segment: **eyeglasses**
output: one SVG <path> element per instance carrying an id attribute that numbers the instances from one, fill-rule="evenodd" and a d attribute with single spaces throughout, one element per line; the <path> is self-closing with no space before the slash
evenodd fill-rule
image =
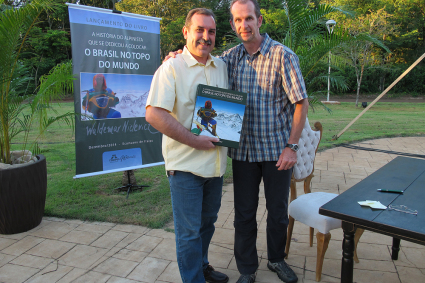
<path id="1" fill-rule="evenodd" d="M 418 211 L 416 210 L 409 209 L 407 206 L 403 205 L 391 205 L 391 203 L 388 207 L 388 209 L 393 210 L 400 212 L 416 215 L 418 214 Z"/>

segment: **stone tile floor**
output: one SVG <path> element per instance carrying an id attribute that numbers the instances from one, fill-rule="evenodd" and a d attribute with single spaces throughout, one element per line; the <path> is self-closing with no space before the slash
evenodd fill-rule
<path id="1" fill-rule="evenodd" d="M 110 283 L 119 282 L 127 283 L 134 282 L 181 282 L 176 261 L 174 234 L 160 229 L 151 229 L 144 227 L 111 223 L 87 222 L 46 217 L 39 226 L 29 232 L 12 235 L 0 235 L 0 282 L 106 282 Z M 393 283 L 425 282 L 425 247 L 405 241 L 401 241 L 401 249 L 398 260 L 392 261 L 390 255 L 392 239 L 382 235 L 365 231 L 358 246 L 359 263 L 354 265 L 354 282 L 378 282 Z M 315 164 L 315 176 L 312 181 L 312 191 L 321 191 L 341 193 L 393 159 L 398 155 L 337 147 L 318 153 Z M 231 282 L 236 282 L 239 275 L 233 254 L 233 189 L 231 184 L 223 188 L 222 204 L 209 253 L 210 262 L 217 269 L 229 275 Z M 308 227 L 296 221 L 289 256 L 287 260 L 299 277 L 299 282 L 315 282 L 316 246 L 308 247 Z M 266 238 L 265 232 L 266 212 L 264 194 L 260 191 L 261 197 L 257 215 L 259 229 L 257 246 L 259 251 L 260 261 L 256 282 L 281 282 L 276 275 L 267 269 Z M 409 137 L 407 138 L 390 138 L 361 142 L 359 146 L 425 155 L 425 137 Z M 325 256 L 322 277 L 322 282 L 339 282 L 341 260 L 342 230 L 332 230 L 332 238 Z M 298 184 L 299 194 L 303 193 Z"/>

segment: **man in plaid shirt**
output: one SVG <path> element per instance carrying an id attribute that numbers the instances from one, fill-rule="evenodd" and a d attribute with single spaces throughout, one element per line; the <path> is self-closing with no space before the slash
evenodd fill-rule
<path id="1" fill-rule="evenodd" d="M 297 159 L 297 146 L 305 121 L 308 109 L 308 100 L 304 82 L 299 65 L 299 60 L 292 50 L 273 40 L 266 34 L 260 34 L 259 29 L 262 23 L 262 18 L 257 0 L 233 0 L 230 5 L 232 19 L 230 21 L 232 28 L 243 43 L 225 52 L 219 57 L 227 63 L 230 89 L 248 93 L 247 106 L 241 134 L 239 149 L 229 149 L 229 155 L 232 159 L 234 187 L 235 221 L 235 256 L 238 269 L 241 275 L 237 283 L 251 283 L 255 281 L 255 274 L 258 267 L 258 257 L 256 248 L 257 228 L 256 215 L 259 197 L 259 185 L 263 178 L 267 212 L 267 240 L 268 268 L 276 273 L 283 282 L 297 282 L 298 278 L 291 268 L 284 262 L 288 220 L 288 199 L 292 169 Z"/>

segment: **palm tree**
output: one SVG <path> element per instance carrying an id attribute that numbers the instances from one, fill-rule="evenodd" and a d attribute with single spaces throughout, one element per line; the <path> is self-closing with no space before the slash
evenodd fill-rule
<path id="1" fill-rule="evenodd" d="M 41 78 L 39 87 L 36 94 L 27 94 L 24 84 L 31 78 L 27 69 L 20 61 L 21 52 L 31 30 L 37 23 L 42 11 L 54 9 L 56 5 L 50 0 L 36 0 L 24 4 L 17 8 L 2 6 L 0 10 L 0 49 L 2 53 L 0 57 L 0 162 L 11 164 L 10 148 L 12 140 L 19 134 L 23 134 L 24 141 L 22 150 L 26 149 L 28 142 L 31 149 L 37 149 L 37 139 L 50 124 L 61 120 L 73 126 L 73 113 L 68 113 L 54 117 L 47 117 L 47 110 L 51 109 L 51 101 L 58 98 L 72 88 L 72 70 L 70 62 L 56 66 L 48 75 Z M 35 127 L 39 130 L 39 135 L 29 142 L 29 131 Z"/>

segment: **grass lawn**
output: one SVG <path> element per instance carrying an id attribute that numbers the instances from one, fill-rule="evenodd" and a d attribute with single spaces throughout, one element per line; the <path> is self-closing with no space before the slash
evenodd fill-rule
<path id="1" fill-rule="evenodd" d="M 40 147 L 49 151 L 44 153 L 47 159 L 48 181 L 47 197 L 45 211 L 45 216 L 52 216 L 85 220 L 102 221 L 142 225 L 154 228 L 161 228 L 172 219 L 172 213 L 168 181 L 165 175 L 164 166 L 159 166 L 136 170 L 135 175 L 139 185 L 149 185 L 149 188 L 131 193 L 127 200 L 125 192 L 119 192 L 113 189 L 121 186 L 122 172 L 76 179 L 72 179 L 75 174 L 75 145 L 72 130 L 63 125 L 57 124 L 51 127 L 40 143 Z M 337 134 L 364 109 L 347 102 L 340 105 L 329 105 L 332 114 L 317 106 L 314 112 L 310 107 L 308 118 L 312 126 L 317 120 L 322 123 L 324 131 L 319 150 L 336 146 L 341 143 L 348 143 L 381 137 L 425 135 L 425 103 L 409 103 L 379 102 L 367 112 L 346 132 L 337 141 L 332 141 L 332 136 Z M 228 166 L 224 182 L 232 182 L 231 163 L 228 158 Z M 61 103 L 61 111 L 73 111 L 73 102 Z M 19 144 L 15 144 L 14 149 L 18 148 Z M 19 143 L 19 139 L 14 142 Z"/>
<path id="2" fill-rule="evenodd" d="M 339 105 L 328 105 L 332 111 L 332 115 L 322 108 L 316 106 L 314 112 L 310 107 L 308 115 L 309 121 L 312 126 L 317 121 L 321 122 L 323 127 L 323 136 L 319 148 L 321 150 L 336 146 L 342 143 L 351 143 L 369 139 L 373 139 L 387 137 L 406 136 L 425 135 L 425 103 L 387 102 L 378 102 L 372 107 L 344 133 L 336 141 L 332 141 L 332 137 L 336 135 L 342 130 L 359 114 L 364 110 L 362 107 L 355 107 L 354 102 L 344 102 Z"/>

